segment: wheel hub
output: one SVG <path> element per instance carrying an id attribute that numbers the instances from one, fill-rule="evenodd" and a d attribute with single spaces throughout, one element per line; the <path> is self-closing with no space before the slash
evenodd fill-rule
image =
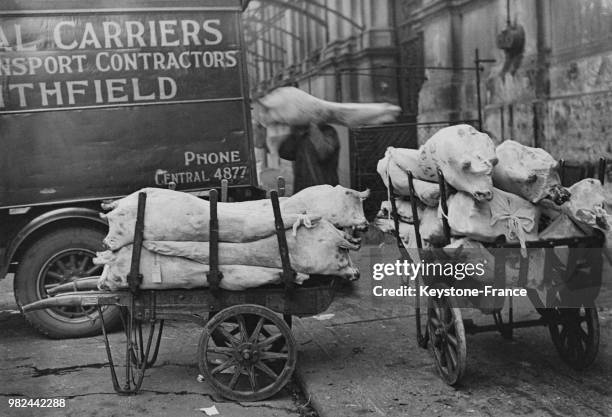
<path id="1" fill-rule="evenodd" d="M 250 343 L 246 343 L 239 346 L 237 350 L 237 355 L 236 359 L 243 364 L 252 364 L 258 362 L 259 358 L 259 351 L 256 346 Z"/>

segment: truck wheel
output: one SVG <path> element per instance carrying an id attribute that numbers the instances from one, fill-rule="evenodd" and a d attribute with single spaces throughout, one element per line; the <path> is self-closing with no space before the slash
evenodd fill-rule
<path id="1" fill-rule="evenodd" d="M 103 231 L 84 227 L 72 227 L 54 231 L 38 239 L 25 253 L 20 263 L 14 279 L 14 290 L 17 303 L 20 307 L 43 298 L 48 298 L 47 290 L 57 285 L 70 282 L 76 278 L 100 275 L 102 271 L 102 265 L 94 265 L 92 261 L 96 252 L 102 250 Z M 37 330 L 43 334 L 53 338 L 66 338 L 85 337 L 99 334 L 101 330 L 101 320 L 95 308 L 71 307 L 59 307 L 36 311 L 25 314 L 26 320 Z M 116 327 L 120 321 L 120 311 L 116 308 L 103 308 L 103 314 L 107 328 Z"/>

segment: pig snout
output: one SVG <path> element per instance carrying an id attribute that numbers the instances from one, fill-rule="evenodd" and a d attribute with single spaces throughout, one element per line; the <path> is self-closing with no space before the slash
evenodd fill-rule
<path id="1" fill-rule="evenodd" d="M 477 200 L 478 201 L 489 201 L 493 198 L 493 194 L 492 191 L 488 190 L 486 191 L 476 191 L 472 193 L 473 198 Z"/>
<path id="2" fill-rule="evenodd" d="M 114 245 L 114 241 L 111 239 L 107 237 L 102 241 L 102 245 L 105 250 L 111 250 Z"/>
<path id="3" fill-rule="evenodd" d="M 348 268 L 348 269 L 343 276 L 346 279 L 350 281 L 355 281 L 359 279 L 360 277 L 360 273 L 358 269 L 356 268 Z"/>
<path id="4" fill-rule="evenodd" d="M 365 232 L 367 231 L 369 227 L 369 223 L 368 222 L 364 220 L 363 222 L 355 226 L 355 229 L 356 231 Z"/>

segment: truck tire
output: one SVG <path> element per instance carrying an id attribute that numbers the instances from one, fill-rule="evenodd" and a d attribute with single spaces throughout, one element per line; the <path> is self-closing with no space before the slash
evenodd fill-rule
<path id="1" fill-rule="evenodd" d="M 93 228 L 81 227 L 71 227 L 53 231 L 43 236 L 27 249 L 19 264 L 14 280 L 15 297 L 19 307 L 47 297 L 46 288 L 58 284 L 70 282 L 75 278 L 99 275 L 103 267 L 92 264 L 96 251 L 103 250 L 102 243 L 104 232 Z M 35 311 L 25 314 L 26 319 L 37 331 L 51 338 L 67 338 L 86 337 L 100 334 L 102 329 L 99 315 L 95 308 L 86 309 L 80 308 L 55 308 Z M 120 312 L 118 308 L 104 308 L 103 313 L 107 329 L 116 327 L 120 321 Z"/>

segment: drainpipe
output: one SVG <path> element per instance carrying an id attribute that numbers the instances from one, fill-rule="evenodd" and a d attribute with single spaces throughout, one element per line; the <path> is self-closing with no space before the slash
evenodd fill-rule
<path id="1" fill-rule="evenodd" d="M 548 24 L 546 12 L 550 6 L 550 1 L 535 1 L 536 9 L 536 46 L 537 50 L 536 69 L 536 88 L 535 90 L 536 98 L 533 105 L 533 135 L 535 147 L 541 147 L 545 141 L 545 123 L 547 104 L 550 94 L 549 69 L 548 61 L 550 50 L 547 44 L 547 34 Z"/>

